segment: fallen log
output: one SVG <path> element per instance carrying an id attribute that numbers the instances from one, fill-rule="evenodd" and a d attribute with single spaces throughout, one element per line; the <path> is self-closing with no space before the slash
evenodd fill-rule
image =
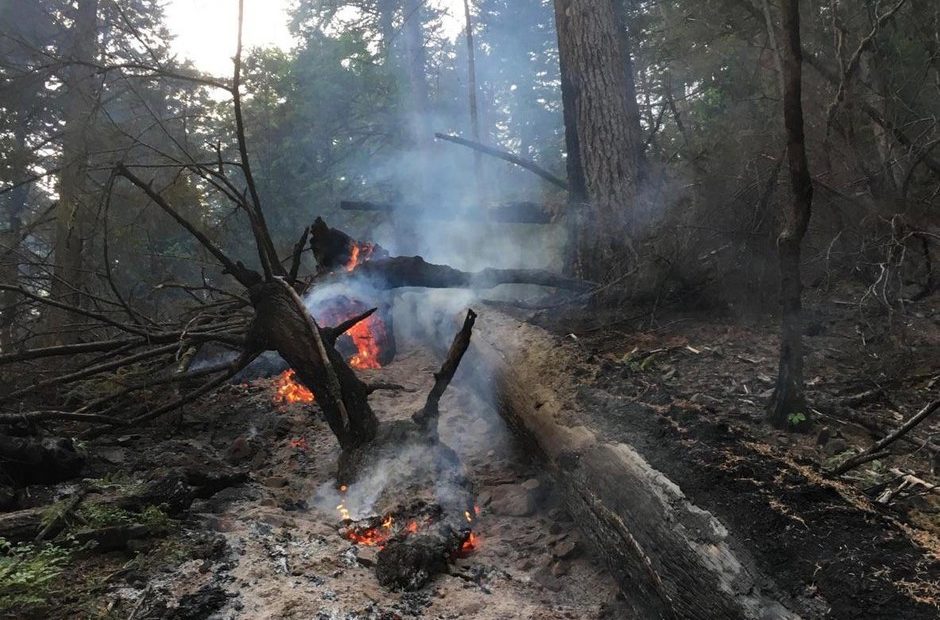
<path id="1" fill-rule="evenodd" d="M 311 227 L 310 245 L 320 268 L 321 277 L 316 281 L 316 285 L 323 285 L 351 278 L 367 281 L 375 290 L 387 290 L 404 287 L 489 289 L 504 284 L 530 284 L 579 291 L 589 291 L 596 285 L 583 280 L 565 277 L 545 270 L 529 269 L 486 269 L 476 272 L 467 272 L 445 265 L 429 263 L 419 256 L 407 257 L 391 257 L 387 251 L 377 244 L 355 240 L 342 231 L 328 226 L 319 216 Z"/>
<path id="2" fill-rule="evenodd" d="M 861 569 L 869 563 L 887 562 L 914 582 L 928 554 L 893 524 L 878 521 L 819 476 L 809 481 L 803 471 L 741 440 L 723 444 L 717 449 L 690 457 L 690 445 L 702 445 L 702 440 L 683 444 L 681 433 L 667 421 L 657 422 L 657 413 L 618 399 L 616 408 L 634 407 L 637 416 L 652 420 L 648 429 L 628 421 L 629 429 L 618 435 L 601 421 L 602 416 L 623 415 L 632 409 L 605 410 L 584 402 L 598 369 L 585 350 L 492 309 L 480 318 L 464 364 L 479 371 L 476 382 L 494 387 L 503 418 L 530 451 L 544 461 L 547 470 L 558 482 L 570 512 L 618 580 L 628 600 L 637 601 L 639 617 L 686 618 L 779 618 L 818 617 L 830 609 L 834 618 L 865 617 L 931 617 L 932 608 L 898 586 L 896 580 Z M 698 478 L 671 478 L 705 470 L 717 461 L 706 488 L 679 488 L 678 483 Z M 740 477 L 720 467 L 722 454 L 731 448 L 745 457 Z M 760 490 L 764 489 L 787 511 L 800 519 L 795 528 L 769 505 Z M 795 490 L 772 491 L 776 477 L 800 478 Z M 767 481 L 751 484 L 761 463 L 766 467 Z M 708 498 L 737 496 L 733 506 Z M 674 440 L 676 445 L 657 452 L 664 443 Z M 862 584 L 851 574 L 866 573 Z M 712 461 L 683 462 L 708 456 Z M 860 609 L 871 615 L 852 615 Z M 815 595 L 803 596 L 811 586 Z"/>
<path id="3" fill-rule="evenodd" d="M 54 483 L 69 479 L 79 475 L 84 465 L 85 459 L 75 448 L 71 440 L 66 438 L 46 437 L 41 438 L 0 435 L 0 481 L 11 482 L 17 485 L 26 485 L 40 483 Z"/>
<path id="4" fill-rule="evenodd" d="M 497 269 L 489 268 L 474 272 L 467 272 L 445 265 L 429 263 L 419 256 L 409 257 L 394 257 L 369 261 L 359 264 L 353 271 L 334 273 L 318 282 L 323 284 L 343 281 L 347 279 L 361 279 L 377 290 L 387 290 L 409 287 L 432 288 L 463 288 L 484 290 L 505 284 L 529 284 L 583 292 L 596 287 L 593 283 L 583 280 L 565 277 L 545 270 L 525 269 Z"/>
<path id="5" fill-rule="evenodd" d="M 434 208 L 422 209 L 416 206 L 379 202 L 344 200 L 339 203 L 340 210 L 366 212 L 375 212 L 416 219 L 441 220 L 453 221 L 458 220 L 482 220 L 495 223 L 518 224 L 550 224 L 554 220 L 552 211 L 544 205 L 528 201 L 509 202 L 492 206 L 480 206 L 467 209 L 442 209 Z"/>

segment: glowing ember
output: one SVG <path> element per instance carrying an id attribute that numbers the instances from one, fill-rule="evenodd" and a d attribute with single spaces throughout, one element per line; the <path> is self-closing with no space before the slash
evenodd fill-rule
<path id="1" fill-rule="evenodd" d="M 275 401 L 279 403 L 291 404 L 292 403 L 310 403 L 314 402 L 315 398 L 312 392 L 304 386 L 295 380 L 295 373 L 293 369 L 289 369 L 281 374 L 278 378 L 275 384 Z"/>
<path id="2" fill-rule="evenodd" d="M 387 541 L 395 535 L 394 521 L 392 516 L 388 514 L 383 520 L 380 526 L 363 529 L 351 529 L 346 531 L 345 537 L 352 542 L 358 545 L 383 547 Z M 417 531 L 417 525 L 414 521 L 406 526 L 405 531 L 412 533 Z M 340 503 L 340 510 L 341 514 L 349 515 Z M 349 517 L 344 516 L 344 519 Z"/>
<path id="3" fill-rule="evenodd" d="M 289 441 L 291 447 L 297 449 L 301 451 L 307 451 L 309 447 L 308 441 L 305 436 L 303 436 L 298 438 L 292 439 Z"/>

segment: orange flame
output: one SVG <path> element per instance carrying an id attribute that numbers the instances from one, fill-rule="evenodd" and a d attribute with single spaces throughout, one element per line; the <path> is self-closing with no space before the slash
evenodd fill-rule
<path id="1" fill-rule="evenodd" d="M 350 366 L 357 369 L 374 369 L 381 368 L 378 358 L 381 352 L 378 342 L 386 339 L 385 323 L 378 317 L 374 315 L 357 324 L 347 332 L 352 339 L 358 351 L 349 361 Z"/>
<path id="2" fill-rule="evenodd" d="M 294 403 L 311 403 L 316 399 L 311 391 L 301 384 L 295 381 L 295 372 L 292 368 L 280 374 L 275 384 L 275 401 L 281 403 L 289 404 Z"/>
<path id="3" fill-rule="evenodd" d="M 480 541 L 480 537 L 476 534 L 474 532 L 470 532 L 467 539 L 462 543 L 460 550 L 460 554 L 468 554 L 475 550 L 479 547 Z"/>
<path id="4" fill-rule="evenodd" d="M 381 548 L 394 536 L 401 532 L 411 535 L 418 532 L 420 526 L 416 520 L 409 521 L 404 528 L 396 527 L 393 518 L 391 514 L 383 519 L 381 525 L 364 529 L 349 529 L 344 534 L 345 538 L 355 544 L 366 546 L 375 546 Z M 336 507 L 345 521 L 349 519 L 349 512 L 345 507 L 343 503 Z"/>
<path id="5" fill-rule="evenodd" d="M 350 257 L 345 266 L 346 271 L 351 272 L 360 264 L 369 260 L 371 257 L 375 250 L 375 245 L 370 243 L 364 242 L 358 243 L 353 241 L 350 253 Z"/>

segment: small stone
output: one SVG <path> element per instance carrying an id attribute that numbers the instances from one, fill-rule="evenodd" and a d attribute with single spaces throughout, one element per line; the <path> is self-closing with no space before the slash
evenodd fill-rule
<path id="1" fill-rule="evenodd" d="M 560 559 L 569 559 L 575 557 L 579 549 L 578 540 L 571 538 L 569 538 L 558 543 L 553 550 L 553 555 Z"/>
<path id="2" fill-rule="evenodd" d="M 570 567 L 568 563 L 563 561 L 558 561 L 553 564 L 551 569 L 551 573 L 555 578 L 561 577 L 568 574 Z"/>
<path id="3" fill-rule="evenodd" d="M 97 453 L 102 459 L 112 464 L 123 464 L 125 461 L 126 450 L 122 448 L 100 448 Z"/>
<path id="4" fill-rule="evenodd" d="M 270 488 L 282 488 L 288 486 L 288 481 L 285 477 L 281 476 L 271 476 L 265 480 L 264 485 Z"/>
<path id="5" fill-rule="evenodd" d="M 535 478 L 531 478 L 522 483 L 522 487 L 530 491 L 534 491 L 540 488 L 541 484 L 539 480 Z"/>

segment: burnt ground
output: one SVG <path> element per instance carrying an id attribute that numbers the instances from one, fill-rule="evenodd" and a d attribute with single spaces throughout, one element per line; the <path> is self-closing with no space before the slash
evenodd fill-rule
<path id="1" fill-rule="evenodd" d="M 608 314 L 541 312 L 529 318 L 586 349 L 598 372 L 585 377 L 579 398 L 591 419 L 586 422 L 610 439 L 631 444 L 655 467 L 665 473 L 697 504 L 721 518 L 762 568 L 790 596 L 816 602 L 812 617 L 851 618 L 937 618 L 940 607 L 940 495 L 936 492 L 938 456 L 926 442 L 936 446 L 940 437 L 940 415 L 912 433 L 913 442 L 896 442 L 891 457 L 851 471 L 839 483 L 825 479 L 820 472 L 866 447 L 937 396 L 940 385 L 940 306 L 935 299 L 908 308 L 904 316 L 865 316 L 849 302 L 810 300 L 807 311 L 807 375 L 813 430 L 805 435 L 775 431 L 763 422 L 764 409 L 776 376 L 777 325 L 771 316 L 747 319 L 672 313 L 620 321 L 630 311 Z M 906 473 L 929 485 L 914 484 L 884 501 L 899 488 Z"/>
<path id="2" fill-rule="evenodd" d="M 82 503 L 94 506 L 99 495 L 130 493 L 153 480 L 173 480 L 175 487 L 208 479 L 227 480 L 200 492 L 190 506 L 175 513 L 166 506 L 148 512 L 153 529 L 111 551 L 76 549 L 41 601 L 1 611 L 0 616 L 22 618 L 309 618 L 324 619 L 467 618 L 627 618 L 614 582 L 581 545 L 576 527 L 557 499 L 549 481 L 519 451 L 496 414 L 479 395 L 455 382 L 442 400 L 441 437 L 460 454 L 478 491 L 481 513 L 473 527 L 480 538 L 477 549 L 457 561 L 450 571 L 416 593 L 391 592 L 378 586 L 372 566 L 377 549 L 351 543 L 340 535 L 340 514 L 318 497 L 333 484 L 338 448 L 316 405 L 274 405 L 274 380 L 260 379 L 249 384 L 228 386 L 185 412 L 182 418 L 130 435 L 97 439 L 82 446 L 89 459 L 82 481 L 26 490 L 20 508 L 68 497 L 86 483 L 96 488 Z M 366 372 L 372 379 L 402 383 L 409 392 L 378 392 L 371 401 L 382 420 L 408 416 L 423 402 L 439 360 L 425 351 L 403 351 L 389 368 Z M 139 521 L 141 516 L 126 512 L 99 514 L 99 521 Z"/>

